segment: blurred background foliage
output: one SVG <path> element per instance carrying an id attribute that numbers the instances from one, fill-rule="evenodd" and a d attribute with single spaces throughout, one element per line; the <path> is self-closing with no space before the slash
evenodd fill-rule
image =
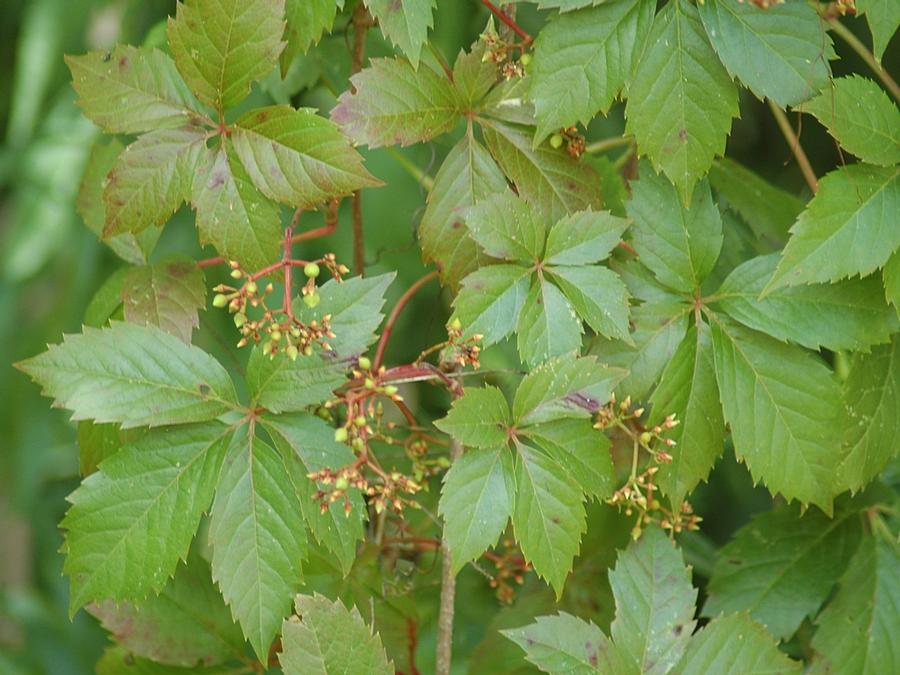
<path id="1" fill-rule="evenodd" d="M 96 621 L 81 611 L 70 621 L 57 525 L 66 507 L 65 497 L 79 482 L 75 427 L 11 363 L 41 351 L 46 343 L 59 341 L 62 333 L 79 331 L 90 299 L 121 263 L 85 226 L 75 206 L 85 161 L 100 132 L 77 109 L 62 55 L 103 48 L 119 43 L 165 45 L 165 17 L 174 11 L 174 0 L 4 0 L 0 5 L 0 127 L 5 133 L 0 155 L 0 360 L 0 673 L 91 673 L 107 641 Z M 439 581 L 435 553 L 384 562 L 371 550 L 363 551 L 351 578 L 337 583 L 327 560 L 313 561 L 308 578 L 314 588 L 355 601 L 367 618 L 377 603 L 378 626 L 401 671 L 432 670 Z M 459 134 L 426 145 L 365 153 L 369 169 L 387 185 L 365 193 L 363 201 L 368 272 L 398 271 L 389 303 L 425 271 L 414 235 L 424 204 L 428 179 Z M 552 593 L 530 574 L 510 605 L 499 601 L 486 579 L 470 566 L 460 575 L 455 642 L 454 672 L 531 672 L 517 647 L 497 634 L 496 629 L 518 625 L 553 608 Z M 703 531 L 681 540 L 700 587 L 710 572 L 716 548 L 755 512 L 772 506 L 767 492 L 753 487 L 748 473 L 731 458 L 720 461 L 708 485 L 702 485 L 691 500 L 704 519 Z M 347 84 L 350 68 L 343 12 L 332 35 L 293 63 L 284 82 L 275 74 L 258 86 L 242 108 L 280 101 L 329 111 Z M 604 626 L 613 618 L 605 571 L 626 541 L 629 524 L 607 507 L 594 504 L 581 554 L 561 607 Z M 804 200 L 809 196 L 789 150 L 766 106 L 745 91 L 727 154 Z M 399 322 L 387 361 L 409 360 L 441 337 L 449 300 L 434 283 L 418 295 Z M 477 0 L 439 0 L 432 39 L 448 59 L 477 38 L 488 16 Z M 811 118 L 804 117 L 801 140 L 819 176 L 841 162 L 837 147 Z M 152 258 L 177 250 L 201 257 L 189 210 L 183 207 L 169 224 Z M 221 316 L 205 313 L 201 345 L 241 370 L 243 358 L 231 354 Z M 342 209 L 339 233 L 311 247 L 336 252 L 342 261 L 350 258 L 349 214 Z M 620 134 L 624 125 L 620 106 L 590 126 L 588 142 Z M 502 344 L 486 353 L 483 367 L 502 371 L 517 368 L 514 350 Z M 447 401 L 428 389 L 403 392 L 428 414 L 438 417 Z M 866 71 L 856 55 L 838 41 L 835 75 Z M 536 32 L 544 20 L 532 4 L 521 6 L 518 19 L 526 29 Z M 391 51 L 376 30 L 368 38 L 368 55 L 385 55 Z M 845 21 L 866 43 L 870 40 L 862 20 Z M 900 56 L 895 48 L 884 56 L 888 72 L 895 72 Z M 304 214 L 302 227 L 320 226 L 321 214 Z M 435 480 L 426 501 L 434 508 L 438 485 Z M 608 206 L 614 207 L 616 185 L 608 185 Z"/>

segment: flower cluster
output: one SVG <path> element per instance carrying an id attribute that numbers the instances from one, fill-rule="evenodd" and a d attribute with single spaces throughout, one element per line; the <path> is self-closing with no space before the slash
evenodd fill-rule
<path id="1" fill-rule="evenodd" d="M 531 56 L 524 51 L 524 46 L 504 40 L 497 32 L 494 26 L 492 17 L 487 27 L 480 37 L 485 46 L 485 50 L 481 61 L 497 64 L 501 76 L 508 80 L 524 77 L 527 67 L 531 60 Z M 517 50 L 521 53 L 518 59 L 513 59 L 512 52 Z"/>
<path id="2" fill-rule="evenodd" d="M 502 544 L 504 549 L 502 554 L 486 553 L 485 557 L 493 562 L 495 571 L 490 580 L 490 586 L 496 589 L 497 599 L 506 604 L 511 604 L 515 597 L 515 587 L 523 584 L 525 574 L 531 570 L 531 566 L 524 558 L 520 550 L 512 539 L 504 538 Z"/>
<path id="3" fill-rule="evenodd" d="M 579 133 L 575 125 L 561 129 L 558 133 L 552 135 L 549 140 L 550 145 L 555 149 L 562 147 L 565 143 L 567 153 L 574 158 L 578 158 L 585 153 L 586 145 L 584 136 Z"/>

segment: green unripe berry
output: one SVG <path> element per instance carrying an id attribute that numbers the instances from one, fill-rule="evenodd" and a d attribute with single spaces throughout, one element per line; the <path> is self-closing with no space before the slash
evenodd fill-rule
<path id="1" fill-rule="evenodd" d="M 549 142 L 550 146 L 555 149 L 559 149 L 563 143 L 563 137 L 559 134 L 555 134 L 550 137 Z"/>
<path id="2" fill-rule="evenodd" d="M 320 269 L 318 265 L 314 262 L 310 262 L 305 265 L 303 270 L 306 277 L 311 278 L 317 278 L 320 273 Z"/>
<path id="3" fill-rule="evenodd" d="M 272 341 L 277 342 L 281 340 L 282 336 L 280 330 L 276 329 L 271 331 L 270 336 L 272 340 Z"/>
<path id="4" fill-rule="evenodd" d="M 338 490 L 346 490 L 349 486 L 349 482 L 346 477 L 341 476 L 336 479 L 335 484 L 335 488 Z"/>
<path id="5" fill-rule="evenodd" d="M 652 433 L 644 431 L 639 438 L 641 444 L 645 445 L 649 445 L 652 440 Z"/>
<path id="6" fill-rule="evenodd" d="M 241 328 L 247 321 L 247 316 L 240 312 L 234 315 L 234 323 L 237 328 Z"/>
<path id="7" fill-rule="evenodd" d="M 245 286 L 245 290 L 250 294 L 253 294 L 257 292 L 258 288 L 257 284 L 253 281 L 249 281 Z"/>
<path id="8" fill-rule="evenodd" d="M 366 389 L 373 389 L 375 388 L 375 384 L 374 380 L 370 378 L 366 378 L 364 382 L 364 385 Z"/>
<path id="9" fill-rule="evenodd" d="M 365 416 L 359 415 L 361 416 L 357 416 L 354 420 L 354 425 L 357 427 L 361 427 L 365 426 L 367 421 Z"/>
<path id="10" fill-rule="evenodd" d="M 462 324 L 459 318 L 458 317 L 453 319 L 449 325 L 449 328 L 453 330 L 458 331 L 462 329 Z"/>
<path id="11" fill-rule="evenodd" d="M 225 307 L 228 303 L 228 297 L 223 294 L 217 294 L 214 298 L 212 303 L 215 308 L 221 308 Z"/>
<path id="12" fill-rule="evenodd" d="M 367 370 L 371 368 L 372 364 L 369 358 L 361 355 L 358 359 L 358 365 L 360 369 Z"/>
<path id="13" fill-rule="evenodd" d="M 354 450 L 358 451 L 362 451 L 365 446 L 365 441 L 361 438 L 357 437 L 351 442 L 351 446 Z"/>
<path id="14" fill-rule="evenodd" d="M 294 361 L 298 358 L 299 352 L 296 346 L 292 345 L 287 345 L 286 352 L 289 358 Z"/>
<path id="15" fill-rule="evenodd" d="M 334 433 L 334 437 L 335 441 L 341 443 L 346 442 L 349 436 L 348 431 L 346 428 L 341 427 L 341 428 L 336 429 Z"/>
<path id="16" fill-rule="evenodd" d="M 237 279 L 242 277 L 242 273 L 241 270 L 237 269 L 233 269 L 230 275 L 232 278 Z"/>
<path id="17" fill-rule="evenodd" d="M 389 386 L 384 387 L 384 393 L 388 395 L 388 396 L 392 396 L 396 394 L 398 392 L 398 388 L 396 386 L 392 385 L 387 385 Z"/>
<path id="18" fill-rule="evenodd" d="M 311 345 L 307 345 L 303 350 L 303 354 L 306 356 L 311 356 L 313 353 L 313 349 Z"/>
<path id="19" fill-rule="evenodd" d="M 320 301 L 320 296 L 316 293 L 303 296 L 303 302 L 310 308 L 314 308 L 318 305 Z"/>
<path id="20" fill-rule="evenodd" d="M 522 65 L 523 66 L 527 67 L 530 63 L 532 59 L 531 55 L 527 53 L 523 53 L 520 58 L 519 61 Z"/>

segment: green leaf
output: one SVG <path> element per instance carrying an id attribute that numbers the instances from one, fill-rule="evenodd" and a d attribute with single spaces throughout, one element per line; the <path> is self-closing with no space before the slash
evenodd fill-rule
<path id="1" fill-rule="evenodd" d="M 151 592 L 158 593 L 175 572 L 178 561 L 186 559 L 189 546 L 203 514 L 208 508 L 232 433 L 230 428 L 215 422 L 161 429 L 141 438 L 100 464 L 99 471 L 90 475 L 69 498 L 72 505 L 61 524 L 66 533 L 64 573 L 70 577 L 70 608 L 73 612 L 88 601 L 106 599 L 140 601 Z"/>
<path id="2" fill-rule="evenodd" d="M 515 328 L 529 290 L 530 270 L 516 265 L 501 265 L 484 266 L 463 279 L 460 290 L 453 302 L 455 313 L 465 328 L 467 334 L 482 334 L 482 347 L 496 343 L 508 336 Z"/>
<path id="3" fill-rule="evenodd" d="M 736 613 L 714 619 L 693 636 L 682 659 L 672 671 L 673 675 L 705 675 L 710 672 L 719 675 L 770 675 L 774 673 L 781 675 L 800 675 L 803 669 L 802 664 L 792 660 L 779 650 L 776 643 L 764 628 L 744 614 Z"/>
<path id="4" fill-rule="evenodd" d="M 96 328 L 100 328 L 108 324 L 111 318 L 115 317 L 121 321 L 124 313 L 121 309 L 121 292 L 124 279 L 128 271 L 128 267 L 120 267 L 105 280 L 96 291 L 85 309 L 83 321 L 84 325 Z"/>
<path id="5" fill-rule="evenodd" d="M 673 458 L 671 463 L 661 465 L 657 481 L 674 508 L 679 508 L 683 500 L 701 481 L 705 481 L 724 448 L 725 427 L 715 375 L 713 348 L 709 327 L 701 321 L 690 329 L 663 372 L 659 384 L 650 399 L 651 413 L 647 425 L 654 426 L 661 424 L 667 415 L 676 414 L 679 424 L 666 435 L 677 443 L 669 452 Z"/>
<path id="6" fill-rule="evenodd" d="M 704 180 L 694 190 L 688 208 L 682 206 L 674 186 L 664 177 L 653 172 L 648 164 L 644 163 L 639 168 L 640 180 L 631 183 L 632 197 L 627 206 L 628 215 L 634 220 L 631 230 L 633 245 L 644 265 L 650 269 L 663 284 L 674 290 L 690 293 L 695 291 L 713 269 L 721 251 L 723 239 L 721 216 L 713 200 L 708 183 Z"/>
<path id="7" fill-rule="evenodd" d="M 234 448 L 230 454 L 217 488 L 210 521 L 209 537 L 212 548 L 212 575 L 259 659 L 266 659 L 270 645 L 290 607 L 290 598 L 301 586 L 301 560 L 306 557 L 307 544 L 302 511 L 292 483 L 277 452 L 258 439 L 251 437 Z"/>
<path id="8" fill-rule="evenodd" d="M 580 122 L 586 126 L 598 112 L 607 113 L 617 95 L 629 78 L 649 32 L 656 8 L 653 0 L 627 0 L 561 15 L 549 21 L 539 33 L 534 46 L 534 60 L 530 68 L 531 81 L 530 96 L 534 100 L 538 125 L 534 143 L 539 143 L 556 130 Z"/>
<path id="9" fill-rule="evenodd" d="M 528 94 L 530 82 L 528 77 L 523 77 L 510 80 L 501 80 L 477 106 L 479 112 L 491 119 L 529 127 L 528 132 L 533 135 L 533 127 L 535 123 L 534 106 L 528 98 Z M 479 123 L 484 123 L 483 118 L 479 116 Z"/>
<path id="10" fill-rule="evenodd" d="M 533 132 L 528 128 L 492 120 L 484 121 L 483 131 L 486 144 L 494 158 L 515 186 L 518 194 L 537 209 L 547 222 L 556 222 L 569 213 L 587 209 L 600 207 L 599 175 L 586 163 L 575 160 L 562 149 L 554 150 L 546 143 L 536 148 L 532 148 Z"/>
<path id="11" fill-rule="evenodd" d="M 542 256 L 546 237 L 546 228 L 542 218 L 529 203 L 519 198 L 511 190 L 504 190 L 480 201 L 466 212 L 465 221 L 471 236 L 484 250 L 491 257 L 527 263 L 533 263 Z"/>
<path id="12" fill-rule="evenodd" d="M 593 357 L 578 357 L 565 356 L 550 361 L 530 371 L 522 380 L 516 392 L 513 403 L 512 414 L 517 426 L 530 425 L 566 418 L 588 418 L 599 410 L 611 397 L 613 388 L 624 375 L 624 371 L 609 367 Z"/>
<path id="13" fill-rule="evenodd" d="M 506 444 L 509 440 L 508 429 L 511 421 L 509 408 L 505 397 L 500 389 L 489 385 L 482 388 L 468 388 L 464 395 L 453 402 L 451 409 L 445 417 L 434 423 L 438 428 L 453 437 L 466 446 L 485 448 L 490 448 Z"/>
<path id="14" fill-rule="evenodd" d="M 737 90 L 709 43 L 695 7 L 687 3 L 675 2 L 667 5 L 656 17 L 644 51 L 629 89 L 626 110 L 626 132 L 635 136 L 641 153 L 650 157 L 656 170 L 662 169 L 677 187 L 683 203 L 690 204 L 694 185 L 709 170 L 715 156 L 723 154 L 732 119 L 739 114 Z"/>
<path id="15" fill-rule="evenodd" d="M 138 605 L 106 601 L 90 606 L 87 610 L 98 619 L 118 644 L 128 649 L 130 653 L 162 664 L 185 667 L 210 666 L 231 659 L 243 657 L 245 643 L 239 627 L 234 623 L 220 593 L 211 580 L 209 564 L 198 555 L 189 556 L 185 566 L 178 569 L 174 577 L 157 596 L 150 597 Z"/>
<path id="16" fill-rule="evenodd" d="M 516 538 L 527 561 L 531 563 L 536 573 L 553 587 L 558 600 L 561 596 L 566 578 L 571 570 L 574 558 L 578 551 L 582 534 L 586 531 L 586 518 L 581 489 L 559 464 L 526 445 L 519 443 L 516 461 L 516 500 L 512 521 Z"/>
<path id="17" fill-rule="evenodd" d="M 596 212 L 591 210 L 585 210 L 565 217 L 555 224 L 548 233 L 544 261 L 546 265 L 583 265 L 595 263 L 607 258 L 615 247 L 619 244 L 623 233 L 630 223 L 626 219 L 613 216 L 607 211 Z"/>
<path id="18" fill-rule="evenodd" d="M 557 419 L 552 421 L 521 427 L 520 432 L 531 440 L 561 466 L 565 468 L 586 494 L 602 500 L 611 495 L 616 486 L 615 473 L 610 452 L 610 442 L 604 434 L 593 429 L 589 419 Z"/>
<path id="19" fill-rule="evenodd" d="M 802 2 L 773 4 L 764 10 L 750 3 L 741 3 L 737 0 L 710 0 L 698 5 L 699 14 L 714 49 L 731 75 L 739 79 L 760 99 L 769 98 L 781 107 L 792 106 L 809 99 L 830 83 L 830 70 L 827 59 L 835 58 L 830 39 L 819 16 L 813 7 Z"/>
<path id="20" fill-rule="evenodd" d="M 83 420 L 77 424 L 77 442 L 79 450 L 79 473 L 84 476 L 94 473 L 101 462 L 116 453 L 128 442 L 132 442 L 143 435 L 144 430 L 123 430 L 116 424 L 96 424 L 89 420 Z"/>
<path id="21" fill-rule="evenodd" d="M 245 169 L 237 159 L 232 145 L 227 140 L 215 150 L 207 150 L 194 180 L 192 202 L 196 210 L 196 223 L 202 244 L 212 244 L 227 260 L 236 260 L 246 269 L 261 269 L 278 258 L 281 248 L 283 233 L 279 209 L 277 205 L 265 197 L 254 187 Z"/>
<path id="22" fill-rule="evenodd" d="M 348 611 L 340 600 L 333 602 L 320 594 L 313 595 L 298 595 L 296 599 L 296 615 L 284 621 L 282 628 L 282 650 L 278 657 L 285 675 L 337 675 L 353 673 L 363 673 L 374 675 L 392 675 L 394 671 L 393 663 L 388 660 L 380 638 L 367 627 L 356 606 Z"/>
<path id="23" fill-rule="evenodd" d="M 44 353 L 16 365 L 44 388 L 42 392 L 54 398 L 56 405 L 73 410 L 73 420 L 92 419 L 97 422 L 119 422 L 125 428 L 140 426 L 158 426 L 208 420 L 217 417 L 237 405 L 232 382 L 224 368 L 212 357 L 198 348 L 186 345 L 177 338 L 154 327 L 146 327 L 125 323 L 115 323 L 104 329 L 85 327 L 83 333 L 65 336 L 61 344 L 52 346 Z"/>
<path id="24" fill-rule="evenodd" d="M 505 442 L 498 447 L 472 449 L 454 462 L 444 478 L 439 507 L 439 512 L 444 521 L 443 536 L 451 550 L 453 574 L 457 573 L 468 563 L 479 558 L 484 551 L 495 545 L 512 515 L 516 491 L 514 470 L 512 456 Z M 465 396 L 471 395 L 471 388 Z"/>
<path id="25" fill-rule="evenodd" d="M 535 277 L 518 320 L 517 329 L 517 340 L 518 350 L 522 361 L 532 367 L 555 357 L 572 352 L 580 351 L 583 328 L 581 321 L 561 291 L 541 275 Z"/>
<path id="26" fill-rule="evenodd" d="M 379 58 L 371 61 L 370 66 L 350 78 L 354 89 L 343 92 L 331 114 L 331 119 L 353 140 L 373 148 L 391 145 L 405 146 L 429 140 L 452 130 L 461 118 L 462 104 L 452 83 L 444 74 L 435 70 L 427 62 L 417 69 L 404 59 Z"/>
<path id="27" fill-rule="evenodd" d="M 309 48 L 317 43 L 323 34 L 331 29 L 339 6 L 336 0 L 285 0 L 284 9 L 286 24 L 284 36 L 286 44 L 280 56 L 282 76 L 286 75 L 288 69 L 296 56 L 306 53 Z"/>
<path id="28" fill-rule="evenodd" d="M 310 109 L 294 109 L 286 105 L 278 105 L 253 110 L 240 117 L 235 124 L 232 137 L 234 148 L 255 186 L 269 198 L 299 208 L 311 208 L 328 199 L 349 194 L 358 189 L 381 185 L 363 167 L 361 157 L 331 121 L 317 115 Z"/>
<path id="29" fill-rule="evenodd" d="M 816 504 L 827 514 L 831 514 L 835 467 L 840 455 L 838 425 L 840 392 L 831 372 L 819 358 L 801 349 L 731 323 L 720 316 L 712 326 L 716 372 L 725 418 L 731 428 L 736 456 L 746 463 L 756 481 L 762 480 L 773 494 L 779 492 L 787 499 Z"/>
<path id="30" fill-rule="evenodd" d="M 789 639 L 806 617 L 813 617 L 825 601 L 858 546 L 862 531 L 859 508 L 841 508 L 833 519 L 816 510 L 808 511 L 801 517 L 797 508 L 783 507 L 776 510 L 759 515 L 737 532 L 733 540 L 720 550 L 708 588 L 708 597 L 702 613 L 710 618 L 722 613 L 747 610 L 752 618 L 761 623 L 778 639 Z"/>
<path id="31" fill-rule="evenodd" d="M 184 127 L 176 129 L 166 129 L 147 133 L 125 149 L 108 175 L 103 195 L 106 219 L 102 236 L 107 237 L 128 232 L 137 233 L 147 228 L 163 225 L 183 202 L 190 198 L 191 184 L 201 154 L 205 149 L 205 135 L 200 127 Z"/>
<path id="32" fill-rule="evenodd" d="M 615 568 L 609 572 L 609 581 L 615 598 L 616 614 L 610 629 L 612 638 L 629 667 L 628 671 L 654 675 L 667 673 L 679 660 L 689 642 L 695 623 L 693 619 L 697 592 L 691 585 L 690 572 L 685 566 L 681 553 L 659 528 L 651 525 L 640 538 L 620 555 Z"/>
<path id="33" fill-rule="evenodd" d="M 379 26 L 386 37 L 408 57 L 414 67 L 418 68 L 421 51 L 426 42 L 428 29 L 433 27 L 433 12 L 437 0 L 365 0 L 366 6 L 378 22 Z"/>
<path id="34" fill-rule="evenodd" d="M 579 316 L 596 332 L 611 338 L 630 340 L 629 327 L 629 298 L 627 289 L 621 279 L 609 269 L 599 266 L 556 266 L 544 268 L 557 283 Z"/>
<path id="35" fill-rule="evenodd" d="M 221 665 L 209 667 L 199 670 L 195 668 L 186 668 L 163 665 L 147 659 L 136 657 L 126 649 L 116 646 L 108 646 L 96 666 L 96 675 L 120 675 L 126 671 L 130 675 L 195 675 L 199 672 L 203 675 L 231 675 L 235 668 L 231 665 Z"/>
<path id="36" fill-rule="evenodd" d="M 191 88 L 203 102 L 219 111 L 241 102 L 250 92 L 251 83 L 267 75 L 275 66 L 284 45 L 281 39 L 284 28 L 284 0 L 187 0 L 178 3 L 176 17 L 168 20 L 168 43 L 179 71 Z"/>
<path id="37" fill-rule="evenodd" d="M 527 0 L 531 2 L 537 2 L 539 9 L 558 8 L 562 13 L 584 7 L 600 5 L 608 0 Z"/>
<path id="38" fill-rule="evenodd" d="M 200 118 L 199 105 L 179 75 L 171 58 L 159 50 L 119 45 L 110 51 L 98 51 L 79 56 L 67 56 L 65 60 L 72 73 L 72 83 L 79 97 L 78 103 L 86 117 L 110 133 L 136 134 L 164 127 L 178 127 Z"/>
<path id="39" fill-rule="evenodd" d="M 203 273 L 194 260 L 178 256 L 173 256 L 154 264 L 129 269 L 124 279 L 121 293 L 126 321 L 139 324 L 156 326 L 190 344 L 192 330 L 199 326 L 198 310 L 204 308 L 206 296 L 206 287 Z"/>
<path id="40" fill-rule="evenodd" d="M 248 363 L 246 378 L 251 397 L 255 403 L 275 413 L 304 410 L 310 406 L 319 404 L 331 398 L 334 391 L 347 381 L 349 364 L 337 361 L 324 355 L 301 356 L 295 361 L 279 356 L 273 359 L 263 354 L 262 348 L 254 347 Z"/>
<path id="41" fill-rule="evenodd" d="M 821 94 L 801 107 L 802 111 L 812 114 L 823 124 L 843 148 L 871 164 L 890 166 L 900 162 L 900 111 L 884 90 L 871 80 L 855 75 L 833 79 L 831 86 L 825 87 Z"/>
<path id="42" fill-rule="evenodd" d="M 814 671 L 820 673 L 857 673 L 861 675 L 874 675 L 893 672 L 900 666 L 900 646 L 895 639 L 897 615 L 897 609 L 900 605 L 900 555 L 894 542 L 880 540 L 868 535 L 862 541 L 839 585 L 836 596 L 815 621 L 818 627 L 811 645 L 822 657 Z"/>
<path id="43" fill-rule="evenodd" d="M 900 8 L 891 0 L 857 0 L 856 7 L 858 15 L 865 15 L 873 40 L 873 53 L 879 64 L 892 38 L 900 25 Z"/>
<path id="44" fill-rule="evenodd" d="M 893 305 L 900 318 L 900 252 L 895 252 L 888 260 L 883 269 L 883 278 L 886 300 Z"/>
<path id="45" fill-rule="evenodd" d="M 501 630 L 503 635 L 514 642 L 526 652 L 526 659 L 546 673 L 574 675 L 593 675 L 599 673 L 627 673 L 627 667 L 619 651 L 596 625 L 560 611 L 558 615 L 537 617 L 534 623 L 520 628 Z"/>
<path id="46" fill-rule="evenodd" d="M 424 259 L 435 263 L 440 271 L 442 283 L 456 286 L 461 279 L 488 260 L 471 238 L 463 222 L 463 216 L 467 208 L 488 196 L 506 190 L 506 179 L 486 149 L 470 134 L 466 134 L 450 151 L 439 169 L 426 199 L 426 208 L 421 220 L 418 233 Z"/>
<path id="47" fill-rule="evenodd" d="M 792 236 L 783 252 L 783 257 L 765 291 L 770 292 L 780 287 L 820 282 L 832 282 L 855 275 L 865 276 L 885 264 L 893 251 L 900 247 L 900 228 L 896 227 L 892 214 L 900 213 L 900 171 L 895 167 L 886 168 L 857 164 L 839 168 L 820 179 L 820 189 L 791 229 Z"/>
<path id="48" fill-rule="evenodd" d="M 842 457 L 836 469 L 836 492 L 845 489 L 858 490 L 877 476 L 893 457 L 897 455 L 899 447 L 897 441 L 900 436 L 900 337 L 896 333 L 891 344 L 874 347 L 871 353 L 854 355 L 843 389 L 843 403 L 846 417 Z"/>
<path id="49" fill-rule="evenodd" d="M 489 60 L 484 58 L 488 48 L 483 41 L 479 41 L 474 44 L 469 52 L 460 51 L 453 66 L 453 85 L 459 95 L 464 110 L 471 110 L 479 108 L 481 102 L 488 93 L 498 82 L 498 71 L 496 65 Z"/>

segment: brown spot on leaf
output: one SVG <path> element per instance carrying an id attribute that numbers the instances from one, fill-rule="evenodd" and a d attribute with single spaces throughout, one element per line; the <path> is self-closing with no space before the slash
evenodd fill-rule
<path id="1" fill-rule="evenodd" d="M 210 392 L 210 388 L 208 384 L 204 383 L 200 383 L 198 388 L 201 395 L 203 396 L 207 396 Z"/>
<path id="2" fill-rule="evenodd" d="M 462 222 L 457 220 L 452 223 L 451 226 L 452 229 L 458 229 L 462 227 Z"/>
<path id="3" fill-rule="evenodd" d="M 687 134 L 686 129 L 683 128 L 679 130 L 678 136 L 680 141 L 682 142 L 686 142 L 687 136 Z"/>
<path id="4" fill-rule="evenodd" d="M 128 66 L 129 62 L 129 61 L 127 57 L 121 57 L 119 60 L 118 64 L 120 69 L 123 69 Z"/>

